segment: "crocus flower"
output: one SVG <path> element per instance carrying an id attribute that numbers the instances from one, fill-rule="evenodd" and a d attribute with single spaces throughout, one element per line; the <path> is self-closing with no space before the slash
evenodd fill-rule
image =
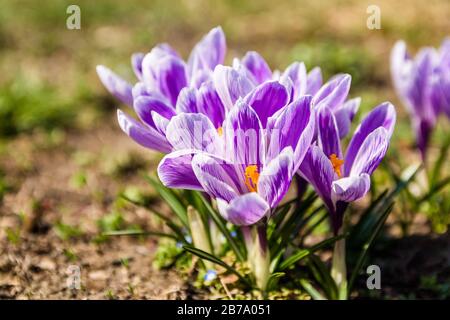
<path id="1" fill-rule="evenodd" d="M 289 102 L 293 101 L 304 95 L 313 95 L 313 104 L 317 110 L 322 106 L 328 106 L 330 110 L 334 113 L 339 131 L 339 136 L 342 138 L 348 134 L 351 123 L 359 107 L 361 99 L 359 97 L 347 100 L 351 84 L 351 76 L 347 74 L 338 74 L 331 78 L 327 83 L 323 84 L 321 69 L 317 66 L 308 72 L 303 62 L 295 62 L 288 66 L 281 74 L 278 71 L 272 72 L 265 60 L 256 52 L 250 51 L 240 60 L 235 60 L 233 68 L 237 70 L 233 75 L 228 75 L 230 85 L 235 91 L 240 90 L 245 93 L 249 91 L 252 86 L 276 79 L 288 89 L 289 98 Z M 234 95 L 219 91 L 219 95 L 226 106 L 231 106 L 234 101 L 228 97 Z M 224 81 L 215 73 L 216 86 Z M 232 83 L 241 85 L 231 86 Z M 234 96 L 239 96 L 239 91 Z M 231 72 L 229 66 L 227 72 Z"/>
<path id="2" fill-rule="evenodd" d="M 413 59 L 407 51 L 405 42 L 399 40 L 395 45 L 391 54 L 391 72 L 393 81 L 397 94 L 409 112 L 416 135 L 417 144 L 424 160 L 426 157 L 426 151 L 429 139 L 438 117 L 441 112 L 446 112 L 450 117 L 450 40 L 446 39 L 439 50 L 430 47 L 422 48 Z"/>
<path id="3" fill-rule="evenodd" d="M 136 120 L 120 110 L 118 112 L 118 119 L 122 130 L 138 143 L 145 147 L 167 153 L 173 150 L 165 136 L 165 129 L 170 119 L 175 115 L 181 112 L 197 112 L 205 114 L 217 125 L 222 124 L 224 117 L 224 110 L 212 83 L 212 73 L 216 65 L 223 63 L 226 51 L 225 37 L 221 28 L 217 27 L 211 30 L 193 49 L 186 64 L 176 51 L 166 44 L 157 45 L 147 54 L 137 53 L 132 56 L 132 66 L 138 82 L 133 86 L 104 66 L 97 66 L 97 72 L 102 82 L 109 91 L 122 102 L 133 107 L 140 121 Z M 210 105 L 214 105 L 214 109 L 210 109 Z"/>
<path id="4" fill-rule="evenodd" d="M 304 96 L 282 108 L 266 119 L 265 131 L 260 116 L 267 116 L 266 109 L 261 106 L 264 102 L 270 107 L 272 101 L 279 101 L 287 98 L 287 94 L 281 90 L 277 93 L 283 96 L 267 100 L 239 98 L 224 120 L 223 132 L 219 133 L 208 118 L 201 114 L 185 113 L 172 117 L 167 130 L 176 130 L 177 136 L 168 135 L 168 139 L 174 139 L 173 144 L 185 145 L 185 150 L 179 150 L 165 156 L 158 167 L 158 174 L 163 184 L 169 187 L 199 190 L 203 190 L 216 200 L 220 214 L 228 221 L 242 228 L 247 250 L 247 258 L 259 288 L 265 290 L 270 272 L 270 259 L 267 245 L 264 218 L 268 218 L 287 192 L 293 177 L 302 162 L 314 136 L 315 118 L 311 108 L 312 96 Z M 246 100 L 253 102 L 253 106 L 260 107 L 259 114 Z M 280 85 L 267 82 L 267 87 Z"/>
<path id="5" fill-rule="evenodd" d="M 318 136 L 317 143 L 310 148 L 299 170 L 301 176 L 311 184 L 324 202 L 330 214 L 334 232 L 337 233 L 341 227 L 344 212 L 348 204 L 364 196 L 370 188 L 370 176 L 377 167 L 386 153 L 396 120 L 396 113 L 392 104 L 385 102 L 372 110 L 362 121 L 354 133 L 345 154 L 342 151 L 340 137 L 336 117 L 328 106 L 322 106 L 317 112 L 317 126 Z"/>
<path id="6" fill-rule="evenodd" d="M 311 96 L 304 96 L 279 110 L 276 114 L 267 119 L 267 129 L 263 130 L 262 122 L 256 110 L 243 99 L 239 99 L 226 117 L 222 136 L 218 133 L 209 119 L 201 114 L 181 114 L 174 117 L 167 128 L 178 132 L 177 137 L 169 136 L 173 144 L 185 144 L 185 149 L 174 152 L 164 157 L 158 168 L 159 178 L 167 187 L 202 190 L 217 200 L 219 211 L 225 219 L 238 226 L 252 225 L 271 214 L 271 209 L 276 207 L 287 191 L 293 176 L 299 167 L 311 143 L 314 133 L 314 119 L 311 109 Z M 196 130 L 199 136 L 194 136 Z M 199 129 L 195 130 L 196 125 Z"/>

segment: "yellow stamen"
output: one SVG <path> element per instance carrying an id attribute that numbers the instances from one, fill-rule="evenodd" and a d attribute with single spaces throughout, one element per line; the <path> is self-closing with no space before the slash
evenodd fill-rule
<path id="1" fill-rule="evenodd" d="M 221 136 L 223 135 L 223 129 L 220 125 L 217 129 L 218 135 Z"/>
<path id="2" fill-rule="evenodd" d="M 250 165 L 246 167 L 245 172 L 245 184 L 248 188 L 250 192 L 257 192 L 257 187 L 259 176 L 258 168 L 257 165 Z"/>
<path id="3" fill-rule="evenodd" d="M 338 158 L 336 154 L 331 154 L 329 158 L 332 164 L 333 168 L 335 172 L 338 176 L 340 179 L 342 175 L 341 172 L 341 167 L 344 163 L 344 161 L 343 160 Z"/>

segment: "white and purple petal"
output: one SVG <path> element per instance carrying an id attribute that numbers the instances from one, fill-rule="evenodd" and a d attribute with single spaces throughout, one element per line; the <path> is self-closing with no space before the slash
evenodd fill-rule
<path id="1" fill-rule="evenodd" d="M 286 147 L 279 155 L 273 159 L 265 166 L 260 174 L 258 182 L 258 192 L 268 203 L 271 208 L 275 208 L 287 192 L 294 173 L 293 171 L 294 167 L 294 157 L 292 147 Z"/>
<path id="2" fill-rule="evenodd" d="M 344 103 L 343 106 L 338 108 L 334 113 L 339 133 L 339 137 L 342 139 L 347 136 L 350 130 L 351 124 L 352 121 L 359 108 L 360 103 L 362 98 L 358 97 L 349 100 Z"/>
<path id="3" fill-rule="evenodd" d="M 272 77 L 272 72 L 266 61 L 264 59 L 260 54 L 254 51 L 246 52 L 246 55 L 242 58 L 241 63 L 250 72 L 254 79 L 256 83 L 260 84 L 271 79 Z"/>
<path id="4" fill-rule="evenodd" d="M 186 149 L 204 151 L 219 155 L 223 152 L 223 144 L 222 140 L 219 136 L 216 129 L 208 117 L 202 114 L 194 113 L 182 113 L 172 117 L 166 129 L 166 135 L 167 139 L 175 150 L 179 150 Z"/>
<path id="5" fill-rule="evenodd" d="M 349 172 L 349 176 L 357 176 L 363 173 L 371 175 L 373 171 L 377 168 L 379 164 L 384 157 L 388 148 L 390 139 L 389 134 L 384 127 L 379 127 L 373 131 L 365 138 L 358 151 L 351 166 L 351 170 Z M 344 162 L 344 166 L 348 165 Z M 347 172 L 348 168 L 345 167 Z"/>
<path id="6" fill-rule="evenodd" d="M 351 81 L 351 76 L 348 74 L 339 74 L 330 79 L 315 95 L 313 101 L 313 105 L 317 108 L 325 106 L 333 110 L 342 105 L 346 99 L 348 95 L 350 89 Z"/>
<path id="7" fill-rule="evenodd" d="M 340 141 L 339 133 L 335 117 L 329 108 L 323 105 L 317 112 L 317 123 L 318 141 L 319 145 L 322 149 L 326 156 L 329 157 L 333 154 L 337 156 L 340 159 L 344 158 L 342 156 Z"/>
<path id="8" fill-rule="evenodd" d="M 282 109 L 269 118 L 267 126 L 269 141 L 267 156 L 267 161 L 269 161 L 277 156 L 285 147 L 290 146 L 294 151 L 294 171 L 297 170 L 314 138 L 315 122 L 314 112 L 311 105 L 312 96 L 303 96 Z"/>
<path id="9" fill-rule="evenodd" d="M 205 69 L 212 71 L 218 65 L 223 63 L 225 57 L 226 51 L 226 41 L 224 33 L 221 27 L 216 27 L 209 31 L 209 33 L 202 38 L 196 45 L 193 49 L 188 61 L 188 65 L 189 73 L 192 76 L 196 71 Z"/>
<path id="10" fill-rule="evenodd" d="M 367 173 L 363 173 L 358 176 L 354 176 L 346 177 L 336 180 L 332 184 L 332 197 L 334 201 L 352 202 L 357 200 L 361 198 L 369 191 L 370 187 L 370 177 Z"/>
<path id="11" fill-rule="evenodd" d="M 96 69 L 98 75 L 101 81 L 107 90 L 118 99 L 122 102 L 130 106 L 133 106 L 133 101 L 132 88 L 131 84 L 126 81 L 120 77 L 108 68 L 99 64 Z"/>
<path id="12" fill-rule="evenodd" d="M 244 72 L 233 69 L 234 68 L 219 65 L 214 69 L 213 77 L 214 85 L 221 100 L 226 110 L 230 110 L 234 105 L 237 100 L 244 97 L 252 90 L 254 86 L 250 79 L 246 76 Z"/>
<path id="13" fill-rule="evenodd" d="M 203 188 L 199 182 L 192 168 L 191 161 L 195 151 L 185 150 L 180 150 L 168 154 L 162 159 L 158 166 L 157 172 L 160 179 L 164 186 L 171 188 L 195 190 L 203 191 Z"/>
<path id="14" fill-rule="evenodd" d="M 263 218 L 268 215 L 270 208 L 268 204 L 261 196 L 254 192 L 236 197 L 228 203 L 224 201 L 218 201 L 218 205 L 219 211 L 225 219 L 235 225 L 240 226 L 247 226 L 255 224 Z"/>
<path id="15" fill-rule="evenodd" d="M 118 121 L 121 128 L 126 134 L 136 142 L 141 145 L 147 148 L 153 149 L 161 152 L 166 153 L 170 152 L 172 149 L 166 138 L 155 129 L 147 127 L 137 121 L 120 110 L 118 110 Z"/>
<path id="16" fill-rule="evenodd" d="M 249 93 L 243 100 L 252 107 L 258 115 L 258 116 L 264 129 L 268 118 L 270 117 L 277 111 L 286 105 L 288 101 L 288 93 L 284 85 L 283 85 L 277 81 L 268 81 L 258 86 Z"/>
<path id="17" fill-rule="evenodd" d="M 375 108 L 368 114 L 366 116 L 356 130 L 349 144 L 345 158 L 345 162 L 344 167 L 345 171 L 345 175 L 348 175 L 352 168 L 354 160 L 361 146 L 369 134 L 370 134 L 379 127 L 383 127 L 387 131 L 388 140 L 391 136 L 395 127 L 396 117 L 396 112 L 394 106 L 388 102 L 384 102 Z"/>
<path id="18" fill-rule="evenodd" d="M 231 109 L 226 118 L 224 127 L 225 149 L 227 156 L 233 163 L 244 166 L 253 165 L 262 166 L 265 161 L 265 138 L 263 129 L 257 113 L 246 103 L 243 100 L 239 100 L 233 108 Z"/>

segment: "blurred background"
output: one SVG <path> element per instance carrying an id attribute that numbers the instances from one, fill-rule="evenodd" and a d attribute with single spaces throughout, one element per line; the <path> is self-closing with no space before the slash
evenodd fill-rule
<path id="1" fill-rule="evenodd" d="M 249 50 L 256 50 L 264 56 L 273 69 L 283 69 L 295 60 L 305 61 L 308 70 L 317 65 L 321 67 L 326 79 L 336 73 L 343 72 L 352 74 L 351 96 L 362 96 L 360 115 L 381 102 L 390 100 L 398 107 L 399 119 L 390 153 L 400 167 L 419 161 L 418 155 L 411 149 L 413 137 L 407 116 L 392 89 L 389 70 L 389 53 L 395 41 L 403 38 L 414 53 L 419 46 L 438 46 L 445 36 L 450 36 L 450 0 L 374 1 L 343 0 L 339 1 L 291 1 L 287 0 L 227 1 L 187 0 L 118 1 L 8 1 L 2 1 L 0 15 L 0 297 L 15 298 L 71 297 L 75 294 L 64 289 L 65 265 L 82 264 L 87 271 L 82 274 L 88 284 L 76 297 L 187 297 L 176 277 L 164 289 L 156 288 L 164 279 L 161 273 L 141 267 L 155 262 L 152 240 L 117 239 L 112 242 L 96 235 L 101 231 L 128 228 L 143 228 L 151 222 L 148 213 L 128 207 L 117 195 L 124 192 L 135 197 L 145 196 L 152 197 L 152 193 L 139 174 L 140 170 L 153 170 L 161 156 L 137 146 L 119 130 L 115 116 L 116 108 L 124 108 L 102 86 L 96 75 L 95 66 L 102 63 L 134 83 L 129 57 L 135 52 L 147 52 L 159 42 L 168 42 L 186 58 L 194 44 L 213 27 L 221 25 L 226 35 L 228 48 L 227 62 Z M 81 30 L 66 29 L 67 7 L 76 3 L 81 9 Z M 381 8 L 381 30 L 369 30 L 366 25 L 368 6 L 374 4 Z M 432 232 L 419 215 L 418 222 L 407 233 L 418 234 Z M 439 233 L 446 232 L 445 221 L 433 229 Z M 433 139 L 438 143 L 444 134 L 438 129 Z M 438 280 L 431 277 L 424 280 L 432 284 Z M 440 128 L 449 124 L 442 119 Z M 393 290 L 392 295 L 406 294 Z"/>

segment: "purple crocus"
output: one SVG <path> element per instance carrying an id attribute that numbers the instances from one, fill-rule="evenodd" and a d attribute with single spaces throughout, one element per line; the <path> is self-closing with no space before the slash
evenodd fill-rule
<path id="1" fill-rule="evenodd" d="M 226 114 L 212 82 L 212 72 L 217 65 L 223 63 L 226 51 L 225 37 L 221 28 L 217 27 L 211 30 L 193 49 L 186 64 L 176 51 L 166 44 L 157 45 L 147 54 L 137 53 L 132 56 L 132 66 L 138 82 L 133 86 L 104 66 L 97 66 L 97 72 L 102 82 L 109 91 L 122 102 L 133 107 L 140 121 L 136 120 L 119 109 L 118 114 L 118 120 L 122 130 L 138 143 L 145 147 L 167 153 L 173 149 L 167 140 L 165 131 L 170 119 L 175 115 L 181 112 L 192 112 L 205 114 L 216 126 L 220 126 Z"/>
<path id="2" fill-rule="evenodd" d="M 185 149 L 166 155 L 158 166 L 158 174 L 163 184 L 169 187 L 202 190 L 217 200 L 219 211 L 225 219 L 238 226 L 252 225 L 271 214 L 271 209 L 276 207 L 287 191 L 293 176 L 299 167 L 311 143 L 314 133 L 314 118 L 311 108 L 311 96 L 304 96 L 278 110 L 276 114 L 267 118 L 267 125 L 265 131 L 259 113 L 244 99 L 239 99 L 227 115 L 224 124 L 223 134 L 219 135 L 208 118 L 198 114 L 181 114 L 174 117 L 167 128 L 178 132 L 177 137 L 185 137 L 172 141 L 180 150 L 184 143 Z"/>
<path id="3" fill-rule="evenodd" d="M 158 166 L 158 174 L 163 184 L 169 187 L 206 191 L 216 201 L 220 214 L 228 221 L 241 227 L 247 248 L 247 258 L 259 288 L 265 291 L 270 273 L 270 255 L 267 245 L 264 218 L 268 218 L 287 192 L 293 177 L 302 162 L 314 136 L 315 117 L 311 106 L 312 96 L 304 96 L 289 104 L 280 108 L 269 117 L 267 112 L 276 100 L 286 103 L 287 97 L 285 87 L 276 82 L 265 82 L 266 91 L 272 93 L 271 99 L 259 99 L 265 91 L 258 87 L 245 98 L 239 98 L 226 116 L 222 131 L 218 132 L 210 120 L 202 114 L 184 113 L 173 117 L 166 129 L 175 131 L 177 136 L 168 136 L 172 143 L 181 149 L 165 156 Z"/>
<path id="4" fill-rule="evenodd" d="M 398 41 L 393 48 L 391 55 L 391 72 L 394 85 L 398 95 L 402 102 L 409 112 L 416 135 L 417 144 L 424 160 L 426 157 L 426 151 L 432 130 L 440 113 L 444 112 L 450 117 L 450 41 L 448 38 L 442 45 L 439 50 L 429 47 L 422 48 L 413 59 L 408 52 L 404 41 Z"/>
<path id="5" fill-rule="evenodd" d="M 310 148 L 299 170 L 301 176 L 309 182 L 323 200 L 330 214 L 334 232 L 338 233 L 341 227 L 344 212 L 348 204 L 362 197 L 370 190 L 370 176 L 377 167 L 386 153 L 396 120 L 396 113 L 392 104 L 385 102 L 372 110 L 362 121 L 354 133 L 345 154 L 342 151 L 337 118 L 327 105 L 322 105 L 317 112 L 317 130 L 318 136 L 317 143 Z"/>

